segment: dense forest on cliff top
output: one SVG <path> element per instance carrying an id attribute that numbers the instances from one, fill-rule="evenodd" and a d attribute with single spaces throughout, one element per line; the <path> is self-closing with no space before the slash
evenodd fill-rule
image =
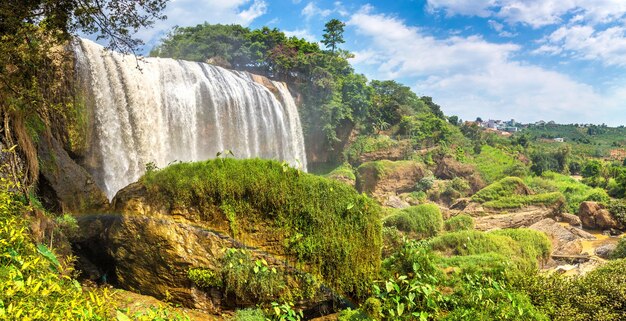
<path id="1" fill-rule="evenodd" d="M 144 177 L 120 191 L 111 204 L 95 204 L 91 198 L 66 211 L 46 201 L 64 196 L 52 193 L 50 172 L 63 176 L 62 165 L 76 161 L 81 138 L 81 111 L 72 82 L 71 55 L 50 49 L 64 44 L 75 27 L 95 31 L 103 26 L 97 1 L 61 6 L 55 1 L 30 1 L 22 6 L 0 4 L 2 41 L 1 100 L 4 121 L 2 190 L 0 194 L 0 319 L 154 320 L 217 319 L 252 320 L 300 320 L 330 314 L 341 320 L 623 320 L 626 313 L 624 294 L 626 242 L 587 233 L 595 230 L 617 235 L 626 224 L 626 172 L 623 165 L 621 130 L 597 126 L 551 126 L 525 129 L 510 137 L 444 115 L 430 97 L 419 97 L 407 87 L 394 81 L 369 81 L 349 65 L 350 53 L 340 50 L 342 22 L 328 23 L 324 42 L 327 48 L 268 28 L 252 30 L 238 26 L 208 25 L 175 29 L 151 55 L 196 60 L 260 74 L 287 82 L 299 101 L 313 174 L 304 173 L 278 161 L 236 160 L 227 153 L 205 162 L 174 164 L 163 169 L 147 166 Z M 109 9 L 130 20 L 109 19 L 103 32 L 113 38 L 112 46 L 129 50 L 134 47 L 127 31 L 147 25 L 163 7 L 160 0 L 135 7 L 124 1 L 108 1 Z M 566 266 L 559 258 L 589 261 L 584 264 Z M 148 16 L 122 15 L 123 8 L 132 8 Z M 58 139 L 62 149 L 41 147 Z M 601 153 L 590 153 L 589 145 L 602 147 Z M 549 138 L 566 137 L 565 143 L 549 142 Z M 110 290 L 111 285 L 132 291 Z M 553 272 L 559 264 L 566 273 Z M 162 302 L 136 294 L 152 295 Z"/>

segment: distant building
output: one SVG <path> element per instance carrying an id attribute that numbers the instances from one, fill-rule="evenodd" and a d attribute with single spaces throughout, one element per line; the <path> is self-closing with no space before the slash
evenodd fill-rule
<path id="1" fill-rule="evenodd" d="M 519 129 L 517 127 L 509 126 L 510 127 L 506 127 L 505 126 L 504 131 L 512 133 L 518 132 Z"/>
<path id="2" fill-rule="evenodd" d="M 491 119 L 489 119 L 487 123 L 487 128 L 494 129 L 496 129 L 497 128 L 496 123 L 496 121 Z"/>
<path id="3" fill-rule="evenodd" d="M 558 137 L 559 138 L 554 138 L 553 141 L 556 142 L 562 143 L 564 142 L 564 138 Z"/>

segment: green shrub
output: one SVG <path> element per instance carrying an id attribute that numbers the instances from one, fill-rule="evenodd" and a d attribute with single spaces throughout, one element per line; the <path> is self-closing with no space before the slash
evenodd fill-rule
<path id="1" fill-rule="evenodd" d="M 532 303 L 552 320 L 559 321 L 577 321 L 596 320 L 600 321 L 623 320 L 626 315 L 626 268 L 626 260 L 622 259 L 610 262 L 582 277 L 576 278 L 569 278 L 557 275 L 547 276 L 539 274 L 532 274 L 526 273 L 519 275 L 513 279 L 514 286 L 529 295 Z"/>
<path id="2" fill-rule="evenodd" d="M 552 172 L 545 172 L 539 177 L 528 177 L 525 181 L 531 189 L 538 193 L 553 192 L 561 192 L 565 197 L 567 204 L 567 208 L 568 212 L 575 213 L 578 211 L 580 204 L 584 201 L 595 201 L 603 203 L 606 203 L 610 200 L 608 194 L 602 188 L 593 188 L 568 176 Z"/>
<path id="3" fill-rule="evenodd" d="M 197 286 L 201 288 L 205 288 L 218 287 L 222 286 L 221 274 L 220 275 L 209 269 L 197 268 L 193 268 L 188 271 L 188 278 Z"/>
<path id="4" fill-rule="evenodd" d="M 500 235 L 509 237 L 517 242 L 521 247 L 522 252 L 524 256 L 533 259 L 544 261 L 548 259 L 552 251 L 552 243 L 545 233 L 525 228 L 519 228 L 515 229 L 507 229 L 497 230 L 489 233 L 496 235 Z"/>
<path id="5" fill-rule="evenodd" d="M 480 154 L 476 155 L 472 160 L 468 162 L 475 164 L 482 178 L 488 183 L 492 183 L 506 176 L 518 176 L 522 171 L 518 168 L 524 167 L 522 163 L 510 154 L 497 148 L 492 147 L 484 144 L 481 148 Z"/>
<path id="6" fill-rule="evenodd" d="M 626 258 L 626 238 L 621 238 L 618 243 L 614 251 L 611 253 L 610 258 L 613 259 L 619 259 Z"/>
<path id="7" fill-rule="evenodd" d="M 245 309 L 237 310 L 233 318 L 233 321 L 266 321 L 266 317 L 264 313 L 261 309 L 255 308 L 257 309 Z"/>
<path id="8" fill-rule="evenodd" d="M 238 235 L 245 239 L 247 233 L 257 233 L 260 228 L 282 240 L 285 247 L 285 252 L 289 257 L 307 265 L 310 272 L 322 276 L 322 282 L 341 293 L 348 293 L 365 298 L 370 291 L 369 284 L 378 273 L 380 261 L 381 238 L 380 208 L 374 201 L 358 193 L 350 186 L 324 178 L 304 173 L 279 162 L 255 159 L 237 160 L 228 158 L 192 163 L 181 163 L 147 173 L 141 180 L 149 192 L 150 201 L 166 208 L 179 207 L 196 209 L 205 217 L 203 223 L 217 229 L 226 217 L 221 206 L 227 205 L 230 212 L 228 222 L 235 222 Z"/>
<path id="9" fill-rule="evenodd" d="M 288 289 L 286 287 L 286 280 L 283 274 L 278 272 L 275 268 L 270 268 L 265 260 L 254 260 L 249 252 L 245 250 L 235 249 L 228 249 L 222 260 L 222 281 L 224 290 L 227 294 L 230 293 L 240 300 L 245 300 L 255 302 L 269 303 L 282 298 L 288 294 Z"/>
<path id="10" fill-rule="evenodd" d="M 434 184 L 436 178 L 432 175 L 430 175 L 424 177 L 420 179 L 416 185 L 416 191 L 419 192 L 427 192 Z"/>
<path id="11" fill-rule="evenodd" d="M 459 256 L 441 257 L 437 263 L 444 268 L 453 268 L 456 275 L 481 275 L 490 276 L 496 278 L 501 278 L 508 268 L 512 266 L 510 259 L 501 254 L 493 252 L 487 252 L 487 253 Z"/>
<path id="12" fill-rule="evenodd" d="M 346 180 L 355 182 L 356 180 L 356 176 L 353 168 L 349 163 L 345 163 L 334 169 L 329 173 L 324 176 L 331 179 L 342 181 Z"/>
<path id="13" fill-rule="evenodd" d="M 454 232 L 458 231 L 467 230 L 472 230 L 474 227 L 474 219 L 470 216 L 465 214 L 461 214 L 450 218 L 444 222 L 444 226 L 446 231 Z"/>
<path id="14" fill-rule="evenodd" d="M 483 203 L 498 200 L 506 197 L 510 197 L 514 195 L 525 195 L 530 193 L 530 189 L 524 184 L 523 180 L 517 177 L 506 177 L 482 189 L 472 196 L 472 200 L 476 202 Z"/>
<path id="15" fill-rule="evenodd" d="M 620 223 L 625 226 L 626 226 L 626 201 L 622 200 L 615 200 L 613 199 L 608 202 L 608 209 L 612 216 Z"/>
<path id="16" fill-rule="evenodd" d="M 372 321 L 376 320 L 369 317 L 364 313 L 359 310 L 354 310 L 347 308 L 349 309 L 343 310 L 341 311 L 338 316 L 338 321 Z"/>
<path id="17" fill-rule="evenodd" d="M 427 238 L 439 234 L 443 228 L 443 220 L 439 207 L 433 204 L 422 204 L 420 205 L 406 208 L 391 216 L 385 220 L 385 226 L 392 226 L 397 228 L 398 230 L 416 235 L 419 238 Z"/>
<path id="18" fill-rule="evenodd" d="M 476 255 L 491 253 L 495 253 L 501 255 L 519 268 L 523 269 L 527 268 L 536 269 L 538 265 L 536 253 L 543 253 L 545 245 L 540 237 L 535 235 L 530 232 L 511 232 L 487 233 L 476 231 L 461 231 L 457 232 L 447 233 L 430 240 L 430 245 L 432 249 L 449 257 L 455 255 L 459 256 Z M 537 248 L 531 248 L 531 245 L 526 242 L 532 240 L 536 237 L 540 241 L 539 244 L 533 245 Z M 522 240 L 521 242 L 516 241 L 510 236 L 505 234 L 509 234 Z"/>

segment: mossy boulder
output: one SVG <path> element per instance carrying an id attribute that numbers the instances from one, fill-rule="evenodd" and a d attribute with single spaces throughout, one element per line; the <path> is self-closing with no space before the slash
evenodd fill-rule
<path id="1" fill-rule="evenodd" d="M 423 164 L 413 161 L 393 161 L 383 160 L 381 161 L 367 162 L 358 167 L 357 172 L 357 182 L 356 186 L 358 191 L 367 193 L 381 202 L 385 201 L 389 195 L 395 195 L 407 192 L 413 191 L 417 182 L 424 177 L 426 170 Z"/>
<path id="2" fill-rule="evenodd" d="M 370 289 L 369 285 L 379 271 L 382 241 L 381 231 L 380 208 L 374 201 L 342 183 L 301 172 L 279 162 L 255 159 L 249 160 L 217 159 L 204 162 L 176 164 L 162 170 L 149 172 L 137 182 L 118 192 L 112 204 L 115 211 L 124 215 L 137 215 L 155 218 L 164 217 L 230 238 L 243 245 L 256 248 L 272 256 L 281 258 L 296 265 L 337 293 L 358 298 L 366 297 Z"/>
<path id="3" fill-rule="evenodd" d="M 385 219 L 384 226 L 394 227 L 400 230 L 418 238 L 427 238 L 435 236 L 443 230 L 443 220 L 441 212 L 438 206 L 433 204 L 421 204 L 423 205 L 414 206 L 403 209 Z"/>

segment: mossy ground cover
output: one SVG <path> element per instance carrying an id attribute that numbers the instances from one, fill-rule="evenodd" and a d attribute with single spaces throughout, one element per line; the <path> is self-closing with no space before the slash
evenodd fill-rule
<path id="1" fill-rule="evenodd" d="M 356 176 L 354 172 L 354 168 L 348 163 L 345 163 L 337 167 L 324 176 L 325 177 L 332 179 L 339 180 L 343 180 L 356 181 Z"/>
<path id="2" fill-rule="evenodd" d="M 472 200 L 483 204 L 484 207 L 496 209 L 508 209 L 521 208 L 526 206 L 535 205 L 553 206 L 555 205 L 564 204 L 566 200 L 561 192 L 557 191 L 544 192 L 535 194 L 524 182 L 522 179 L 515 177 L 506 177 L 482 189 L 472 196 Z"/>
<path id="3" fill-rule="evenodd" d="M 508 153 L 500 149 L 492 147 L 488 145 L 483 145 L 480 153 L 472 158 L 467 160 L 467 162 L 475 165 L 483 179 L 488 183 L 492 183 L 507 176 L 507 172 L 517 166 L 523 166 L 523 164 L 510 153 Z"/>
<path id="4" fill-rule="evenodd" d="M 525 178 L 525 183 L 531 188 L 537 192 L 559 192 L 563 194 L 567 202 L 567 208 L 569 212 L 574 213 L 578 212 L 578 208 L 583 201 L 609 202 L 609 197 L 605 190 L 591 187 L 571 177 L 565 175 L 552 172 L 544 172 L 541 176 L 529 177 Z"/>
<path id="5" fill-rule="evenodd" d="M 421 205 L 409 207 L 401 210 L 385 219 L 385 226 L 395 227 L 399 230 L 413 235 L 418 238 L 427 238 L 435 236 L 441 232 L 443 228 L 443 220 L 441 212 L 437 205 L 431 204 L 421 204 Z"/>
<path id="6" fill-rule="evenodd" d="M 148 172 L 141 180 L 145 185 L 154 201 L 166 206 L 195 207 L 203 211 L 218 211 L 223 204 L 231 204 L 240 231 L 245 230 L 245 222 L 256 221 L 270 226 L 275 232 L 276 237 L 281 238 L 288 256 L 303 264 L 309 272 L 322 276 L 322 282 L 340 292 L 360 296 L 369 292 L 369 285 L 378 273 L 380 263 L 381 235 L 380 207 L 372 200 L 344 184 L 320 177 L 304 173 L 279 162 L 255 159 L 244 160 L 226 159 L 217 159 L 204 162 L 176 164 L 161 170 Z"/>

